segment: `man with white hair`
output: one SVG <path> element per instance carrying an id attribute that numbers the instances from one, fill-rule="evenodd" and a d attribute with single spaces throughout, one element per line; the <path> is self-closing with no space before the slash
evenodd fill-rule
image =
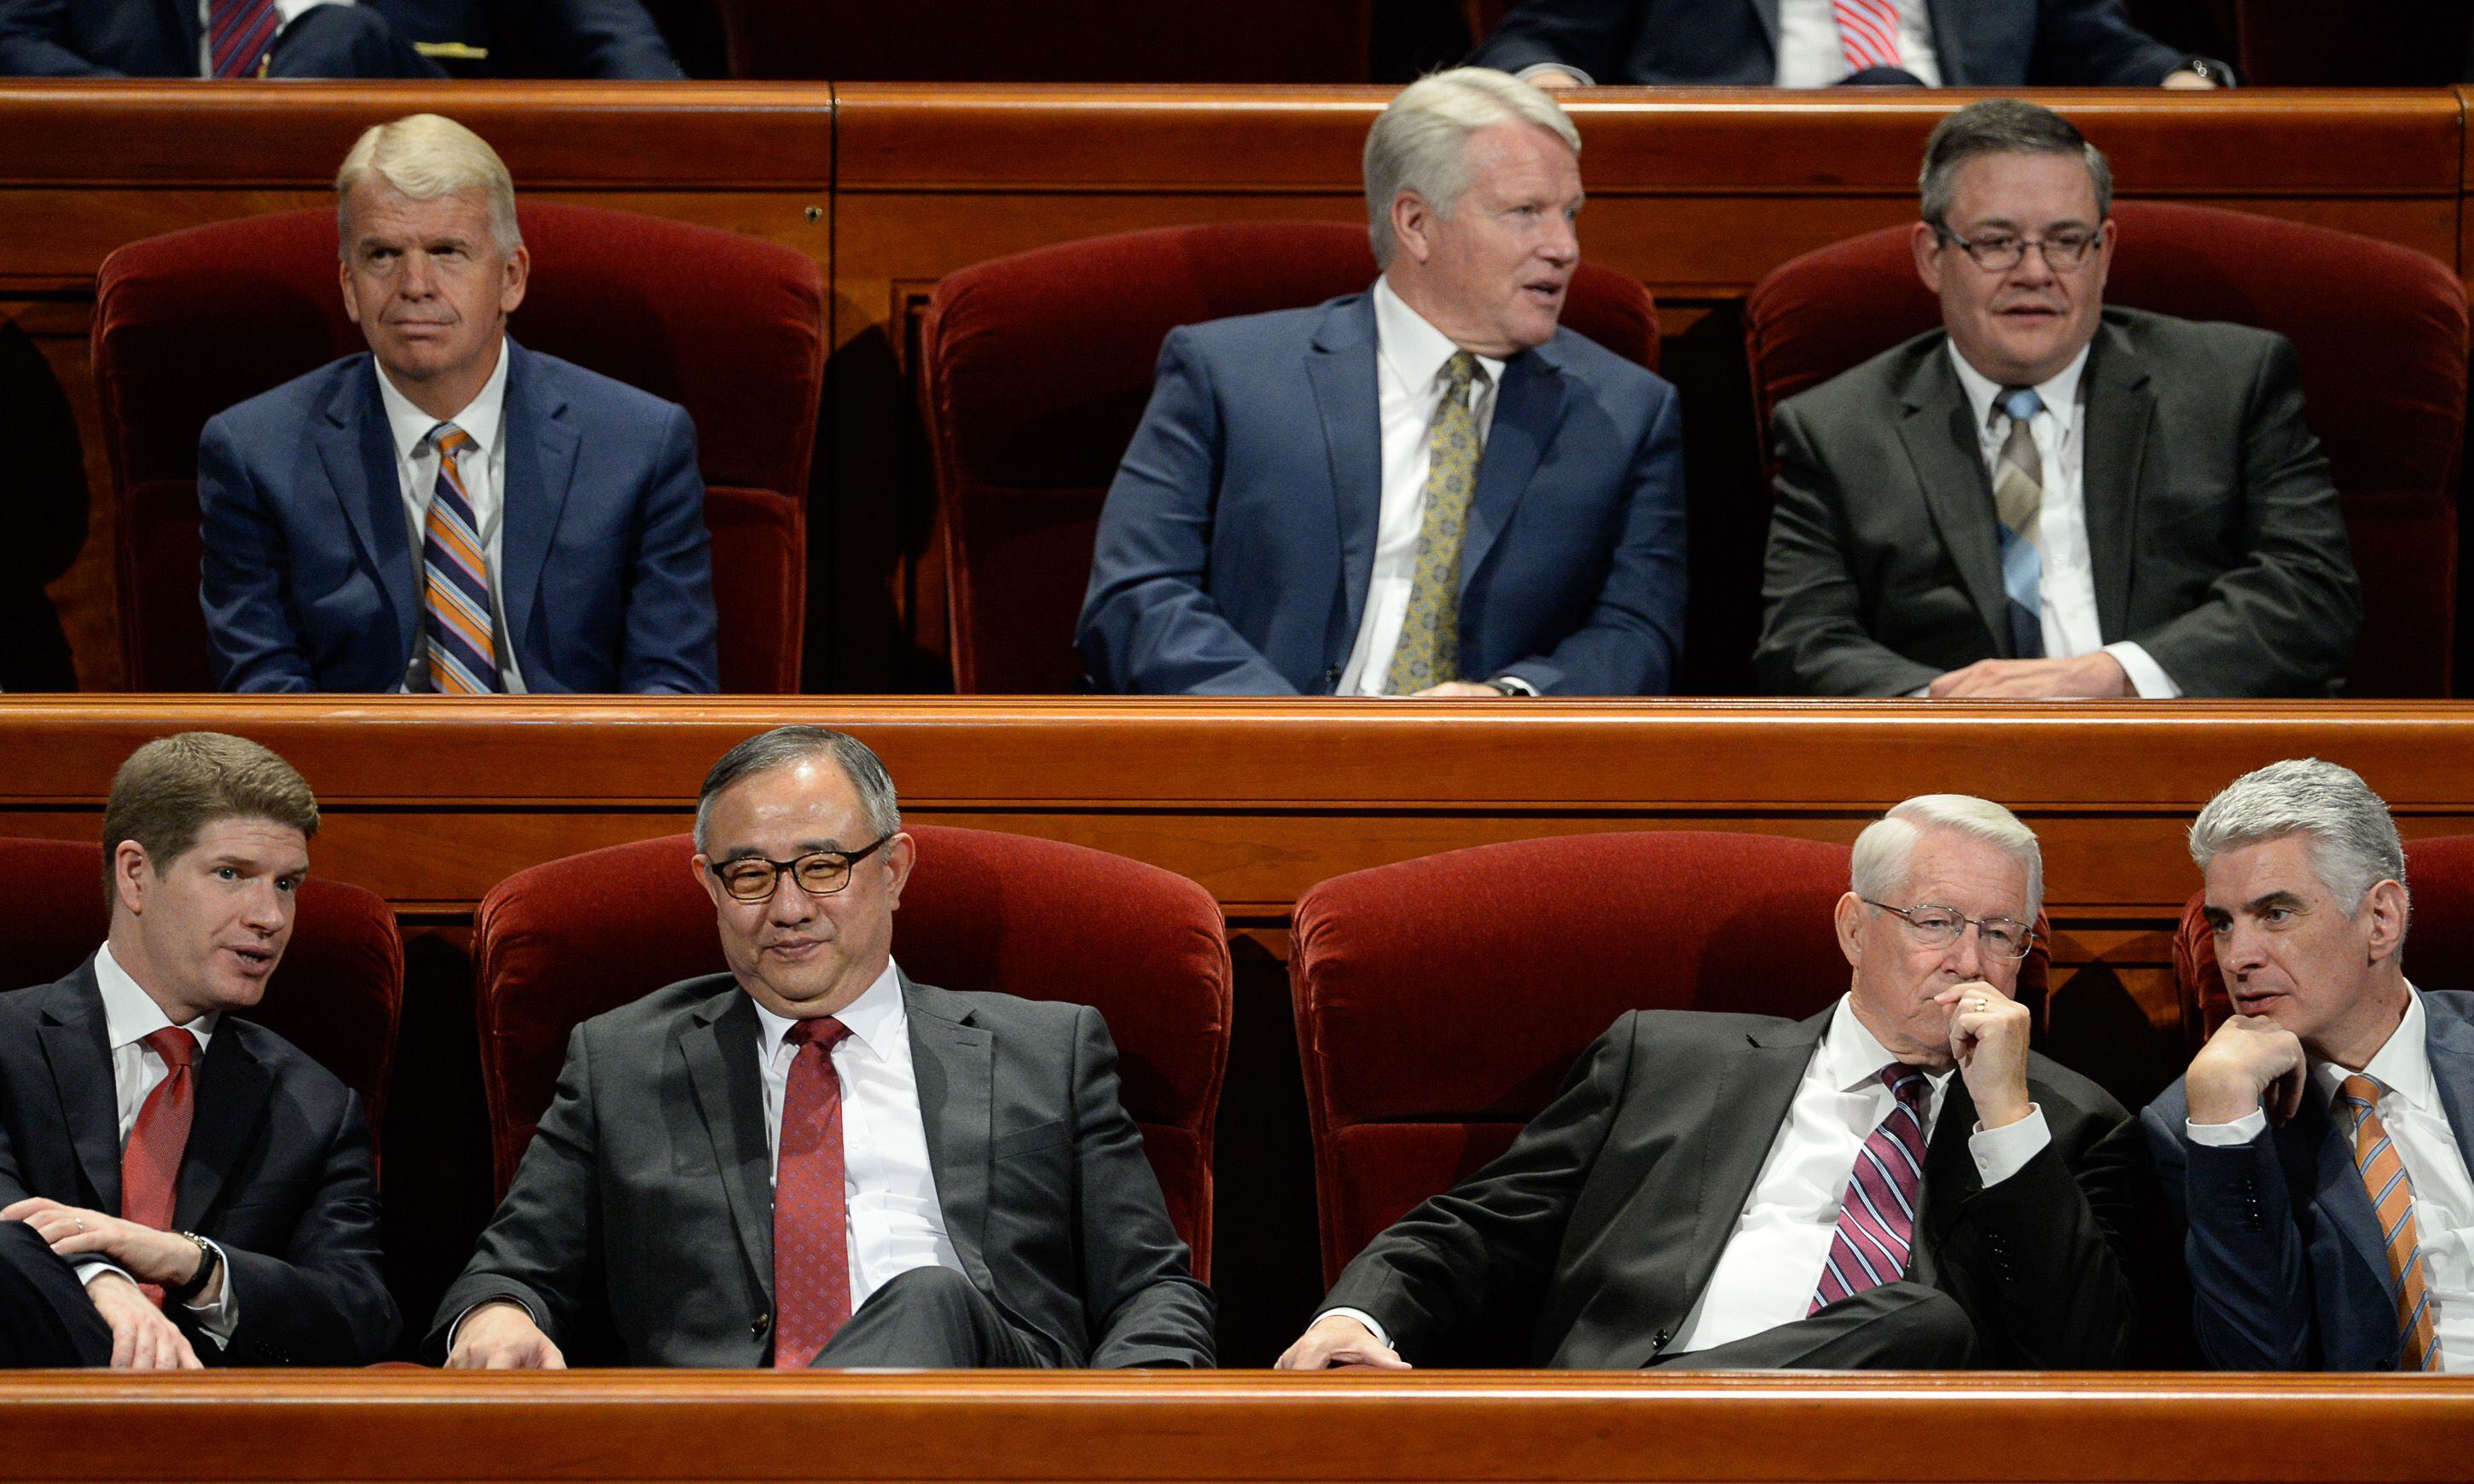
<path id="1" fill-rule="evenodd" d="M 424 113 L 368 130 L 338 172 L 339 277 L 346 309 L 371 347 L 225 411 L 205 427 L 198 465 L 204 548 L 202 595 L 217 683 L 239 691 L 710 692 L 717 688 L 715 610 L 694 425 L 681 407 L 515 343 L 506 320 L 524 299 L 529 272 L 507 169 L 486 141 L 452 120 Z"/>
<path id="2" fill-rule="evenodd" d="M 2411 914 L 2403 849 L 2385 804 L 2351 769 L 2310 758 L 2278 762 L 2239 778 L 2205 807 L 2191 829 L 2190 851 L 2204 874 L 2203 908 L 2233 1015 L 2212 1036 L 2177 1082 L 2142 1117 L 2170 1205 L 2184 1218 L 2195 1335 L 2208 1359 L 2230 1370 L 2474 1370 L 2474 1189 L 2464 1150 L 2474 1124 L 2474 994 L 2418 991 L 2406 977 L 2401 956 Z"/>
<path id="3" fill-rule="evenodd" d="M 1499 72 L 1467 67 L 1425 79 L 1402 91 L 1373 123 L 1364 155 L 1367 199 L 1379 278 L 1370 290 L 1316 306 L 1179 327 L 1163 344 L 1153 396 L 1105 500 L 1077 642 L 1095 686 L 1108 692 L 1465 696 L 1661 694 L 1669 688 L 1685 607 L 1684 502 L 1677 399 L 1669 384 L 1557 323 L 1580 259 L 1574 225 L 1582 203 L 1577 130 L 1551 98 Z"/>
<path id="4" fill-rule="evenodd" d="M 1631 1011 L 1583 1055 L 1560 1094 L 1495 1161 L 1403 1218 L 1352 1261 L 1281 1367 L 1397 1366 L 1449 1352 L 1455 1338 L 1507 1309 L 1527 1322 L 1531 1363 L 1576 1368 L 2103 1368 L 2134 1363 L 2140 1310 L 2129 1273 L 2140 1223 L 2137 1134 L 2128 1114 L 2098 1086 L 2028 1050 L 2029 1012 L 2013 997 L 2041 904 L 2041 857 L 2033 834 L 2001 805 L 1961 795 L 1927 795 L 1903 802 L 1860 834 L 1834 924 L 1852 971 L 1849 991 L 1808 1020 L 1682 1011 Z"/>

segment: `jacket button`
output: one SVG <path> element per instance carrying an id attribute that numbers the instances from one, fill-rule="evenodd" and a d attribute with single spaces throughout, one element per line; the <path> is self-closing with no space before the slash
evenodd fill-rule
<path id="1" fill-rule="evenodd" d="M 1654 1348 L 1662 1348 L 1668 1341 L 1671 1333 L 1668 1329 L 1661 1328 L 1654 1333 L 1653 1340 Z"/>
<path id="2" fill-rule="evenodd" d="M 761 1337 L 766 1330 L 769 1325 L 770 1317 L 768 1313 L 759 1313 L 751 1323 L 750 1331 L 752 1336 Z"/>
<path id="3" fill-rule="evenodd" d="M 1327 689 L 1336 688 L 1340 682 L 1343 674 L 1342 666 L 1334 664 L 1327 667 L 1324 676 L 1324 684 Z"/>

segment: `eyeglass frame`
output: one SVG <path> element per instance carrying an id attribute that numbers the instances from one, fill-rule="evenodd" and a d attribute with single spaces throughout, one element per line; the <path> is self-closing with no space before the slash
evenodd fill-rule
<path id="1" fill-rule="evenodd" d="M 1987 264 L 1978 252 L 1978 244 L 1954 232 L 1942 221 L 1928 223 L 1941 243 L 1958 248 L 1980 272 L 2005 274 L 2016 270 L 2024 261 L 2028 249 L 2033 248 L 2042 254 L 2048 270 L 2057 275 L 2073 274 L 2085 269 L 2103 241 L 2105 225 L 2102 221 L 2089 233 L 2076 257 L 2067 264 L 2055 261 L 2052 255 L 2050 240 L 2043 237 L 2031 238 L 2012 234 L 2018 256 L 1998 266 Z"/>
<path id="2" fill-rule="evenodd" d="M 704 869 L 729 899 L 748 906 L 770 902 L 786 878 L 810 898 L 818 898 L 837 895 L 846 890 L 858 864 L 881 850 L 901 831 L 897 830 L 885 833 L 870 845 L 855 851 L 822 850 L 810 851 L 785 862 L 757 854 L 736 855 L 723 862 L 707 861 Z M 844 874 L 841 883 L 824 892 L 812 889 L 798 878 L 796 868 L 805 860 L 836 856 L 842 857 Z M 750 897 L 739 895 L 723 877 L 723 869 L 745 863 L 762 863 L 771 869 L 772 875 L 762 895 Z"/>
<path id="3" fill-rule="evenodd" d="M 1972 918 L 1953 907 L 1941 903 L 1920 902 L 1906 908 L 1858 897 L 1866 904 L 1896 915 L 1906 922 L 1911 933 L 1921 933 L 1927 930 L 1914 922 L 1913 913 L 1925 910 L 1943 912 L 1958 919 L 1960 925 L 1948 944 L 1935 945 L 1918 941 L 1921 945 L 1948 947 L 1956 944 L 1970 926 L 1977 928 L 1979 945 L 1983 945 L 1985 923 L 1999 922 L 2017 922 L 2021 931 L 2021 950 L 2015 955 L 1992 955 L 2005 962 L 2023 962 L 2032 951 L 2036 937 L 2034 924 L 2018 920 L 1999 917 L 1981 919 Z"/>

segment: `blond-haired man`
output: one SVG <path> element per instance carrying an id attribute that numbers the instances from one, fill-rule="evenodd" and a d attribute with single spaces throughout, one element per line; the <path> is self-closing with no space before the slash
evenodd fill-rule
<path id="1" fill-rule="evenodd" d="M 530 273 L 507 169 L 486 141 L 452 120 L 424 113 L 370 129 L 338 172 L 339 277 L 347 310 L 371 347 L 231 408 L 206 425 L 199 456 L 205 544 L 202 594 L 218 684 L 244 691 L 709 692 L 716 688 L 714 600 L 694 428 L 684 409 L 569 363 L 526 350 L 507 334 L 507 318 L 523 300 Z"/>

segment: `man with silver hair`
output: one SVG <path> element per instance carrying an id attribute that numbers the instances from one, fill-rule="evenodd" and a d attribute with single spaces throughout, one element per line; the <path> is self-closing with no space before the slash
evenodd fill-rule
<path id="1" fill-rule="evenodd" d="M 1496 71 L 1467 68 L 1433 75 L 1401 91 L 1371 126 L 1363 163 L 1377 277 L 1370 290 L 1313 306 L 1176 328 L 1164 341 L 1152 399 L 1106 497 L 1076 641 L 1095 685 L 1105 692 L 1460 696 L 1661 694 L 1672 681 L 1685 598 L 1683 481 L 1677 399 L 1669 384 L 1558 324 L 1579 263 L 1580 136 L 1544 93 Z"/>
<path id="2" fill-rule="evenodd" d="M 230 408 L 206 425 L 198 462 L 204 549 L 202 598 L 218 685 L 235 691 L 710 692 L 717 688 L 715 610 L 695 430 L 684 409 L 557 358 L 527 350 L 507 334 L 507 318 L 524 299 L 530 269 L 507 168 L 488 143 L 453 120 L 423 113 L 369 129 L 352 148 L 338 175 L 339 279 L 346 310 L 371 347 Z"/>
<path id="3" fill-rule="evenodd" d="M 2411 916 L 2404 852 L 2386 805 L 2353 771 L 2328 761 L 2280 761 L 2239 778 L 2205 807 L 2191 829 L 2190 851 L 2204 874 L 2203 909 L 2231 1011 L 2181 1079 L 2142 1116 L 2168 1202 L 2184 1220 L 2195 1334 L 2207 1358 L 2229 1370 L 2474 1370 L 2474 1188 L 2465 1149 L 2474 1130 L 2474 994 L 2418 990 L 2405 975 L 2402 952 Z"/>
<path id="4" fill-rule="evenodd" d="M 1963 795 L 1927 795 L 1903 802 L 1860 835 L 1834 927 L 1852 973 L 1847 991 L 1807 1020 L 1689 1011 L 1632 1011 L 1586 1052 L 1560 1094 L 1498 1160 L 1395 1224 L 1350 1264 L 1282 1367 L 1398 1366 L 1444 1352 L 1470 1319 L 1508 1303 L 1528 1307 L 1533 1363 L 1580 1368 L 2091 1368 L 2133 1364 L 2139 1314 L 2126 1255 L 2140 1249 L 2136 1132 L 2128 1113 L 2094 1084 L 2028 1050 L 2030 1012 L 2014 997 L 2041 905 L 2041 857 L 2033 834 L 2001 805 Z"/>

